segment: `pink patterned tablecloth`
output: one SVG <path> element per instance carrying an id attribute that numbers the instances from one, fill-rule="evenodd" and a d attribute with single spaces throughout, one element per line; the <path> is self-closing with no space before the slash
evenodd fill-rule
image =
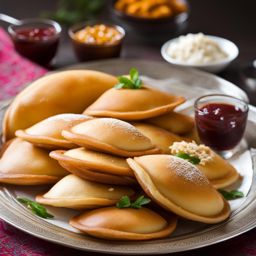
<path id="1" fill-rule="evenodd" d="M 0 100 L 8 98 L 17 94 L 23 87 L 27 83 L 32 81 L 45 74 L 47 70 L 23 58 L 16 53 L 10 40 L 4 30 L 0 28 Z M 0 256 L 60 256 L 89 255 L 104 255 L 102 254 L 94 254 L 87 252 L 82 252 L 72 249 L 67 248 L 44 241 L 34 237 L 19 230 L 0 220 Z M 193 256 L 196 255 L 211 256 L 215 255 L 224 256 L 256 256 L 256 229 L 238 237 L 225 242 L 202 249 L 184 253 L 176 254 L 179 255 Z"/>
<path id="2" fill-rule="evenodd" d="M 0 100 L 8 98 L 17 94 L 21 90 L 23 86 L 41 76 L 47 72 L 45 69 L 33 63 L 17 54 L 14 49 L 13 45 L 10 39 L 4 30 L 0 28 Z"/>

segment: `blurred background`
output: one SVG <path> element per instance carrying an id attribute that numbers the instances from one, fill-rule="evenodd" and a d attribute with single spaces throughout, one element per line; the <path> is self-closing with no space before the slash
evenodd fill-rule
<path id="1" fill-rule="evenodd" d="M 252 63 L 256 56 L 256 35 L 255 31 L 256 23 L 255 13 L 256 9 L 256 0 L 238 0 L 234 1 L 228 0 L 190 0 L 186 1 L 189 9 L 187 21 L 184 21 L 177 31 L 167 31 L 156 36 L 147 34 L 146 36 L 136 30 L 136 23 L 132 28 L 127 25 L 127 20 L 121 18 L 113 12 L 113 1 L 109 0 L 46 0 L 42 1 L 28 0 L 0 0 L 0 12 L 5 13 L 20 19 L 32 17 L 46 17 L 53 18 L 60 22 L 64 28 L 56 60 L 53 67 L 54 69 L 77 63 L 78 62 L 71 48 L 71 44 L 67 34 L 67 28 L 80 21 L 92 20 L 96 19 L 106 22 L 113 22 L 122 26 L 126 29 L 126 36 L 121 55 L 122 58 L 130 58 L 149 59 L 163 61 L 160 52 L 160 48 L 164 41 L 181 34 L 202 32 L 209 35 L 213 35 L 223 37 L 232 41 L 239 47 L 240 52 L 239 56 L 225 71 L 220 73 L 219 75 L 233 82 L 241 87 L 249 93 L 256 90 L 256 84 L 248 86 L 245 82 L 246 76 L 254 76 L 255 69 L 252 69 Z M 7 28 L 7 24 L 0 22 L 1 26 Z M 252 99 L 255 104 L 256 100 Z"/>

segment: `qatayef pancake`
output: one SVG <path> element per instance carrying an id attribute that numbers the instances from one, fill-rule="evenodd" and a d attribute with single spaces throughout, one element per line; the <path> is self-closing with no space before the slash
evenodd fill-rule
<path id="1" fill-rule="evenodd" d="M 49 151 L 36 147 L 32 144 L 17 138 L 7 143 L 4 147 L 4 151 L 0 159 L 0 183 L 7 183 L 21 185 L 31 185 L 50 184 L 55 183 L 63 177 L 69 173 L 59 165 L 57 161 L 49 157 Z"/>
<path id="2" fill-rule="evenodd" d="M 181 135 L 182 134 L 186 134 L 190 132 L 191 132 L 194 126 L 194 119 L 189 116 L 176 112 L 171 112 L 166 114 L 152 118 L 145 120 L 145 122 L 148 122 L 152 124 L 160 127 L 173 133 Z"/>
<path id="3" fill-rule="evenodd" d="M 101 72 L 86 70 L 72 70 L 68 71 L 63 71 L 48 75 L 35 81 L 18 94 L 5 114 L 3 125 L 3 138 L 6 141 L 14 137 L 15 131 L 21 129 L 25 129 L 46 118 L 57 114 L 66 113 L 80 113 L 97 99 L 103 92 L 112 87 L 118 82 L 116 77 Z"/>
<path id="4" fill-rule="evenodd" d="M 68 130 L 63 130 L 62 135 L 64 137 L 68 140 L 76 144 L 87 148 L 95 151 L 104 152 L 120 156 L 136 156 L 148 154 L 153 154 L 161 151 L 156 146 L 152 144 L 151 140 L 144 135 L 137 129 L 129 123 L 117 119 L 111 118 L 100 118 L 86 121 L 74 126 Z"/>
<path id="5" fill-rule="evenodd" d="M 91 119 L 91 117 L 85 115 L 77 114 L 60 114 L 48 118 L 41 121 L 30 127 L 25 130 L 17 130 L 15 133 L 16 136 L 33 144 L 40 147 L 51 149 L 70 148 L 74 148 L 78 146 L 66 140 L 61 134 L 62 130 L 67 129 L 83 121 Z"/>
<path id="6" fill-rule="evenodd" d="M 76 148 L 78 149 L 67 150 L 69 151 L 60 150 L 52 151 L 49 156 L 56 159 L 63 168 L 80 177 L 88 180 L 95 181 L 100 183 L 111 184 L 124 185 L 135 184 L 137 183 L 135 179 L 132 171 L 127 163 L 125 158 L 123 158 L 99 152 L 93 151 L 88 150 L 84 148 Z"/>
<path id="7" fill-rule="evenodd" d="M 158 90 L 150 89 L 146 87 L 142 87 L 141 89 L 119 89 L 113 88 L 108 90 L 104 93 L 92 104 L 84 111 L 84 113 L 92 116 L 103 117 L 111 117 L 120 119 L 125 120 L 140 120 L 162 115 L 171 111 L 177 106 L 181 104 L 185 101 L 184 97 L 167 94 Z"/>
<path id="8" fill-rule="evenodd" d="M 70 225 L 89 235 L 100 238 L 111 240 L 147 240 L 161 238 L 168 236 L 175 230 L 177 222 L 177 217 L 170 213 L 166 219 L 159 214 L 149 209 L 143 207 L 139 209 L 126 208 L 124 209 L 119 209 L 115 207 L 107 207 L 86 212 L 78 216 L 71 218 Z"/>
<path id="9" fill-rule="evenodd" d="M 230 214 L 230 206 L 220 194 L 210 183 L 204 174 L 194 165 L 185 160 L 175 156 L 167 155 L 149 155 L 147 156 L 135 157 L 134 159 L 128 158 L 128 163 L 133 170 L 138 181 L 146 193 L 162 207 L 174 213 L 187 219 L 210 224 L 221 222 L 228 218 Z"/>
<path id="10" fill-rule="evenodd" d="M 170 149 L 169 148 L 173 143 L 178 141 L 182 141 L 182 138 L 168 131 L 156 126 L 145 123 L 133 123 L 133 124 L 139 131 L 150 139 L 154 145 L 161 149 L 161 153 L 167 154 L 170 153 Z"/>
<path id="11" fill-rule="evenodd" d="M 231 185 L 238 180 L 240 176 L 236 169 L 227 161 L 218 155 L 212 150 L 208 147 L 202 144 L 198 145 L 194 142 L 189 143 L 184 141 L 180 142 L 176 142 L 171 145 L 170 150 L 171 154 L 185 153 L 194 157 L 197 157 L 200 161 L 197 165 L 196 163 L 197 168 L 204 173 L 213 186 L 218 189 L 226 187 Z"/>
<path id="12" fill-rule="evenodd" d="M 70 174 L 61 180 L 51 188 L 48 192 L 43 195 L 39 195 L 36 197 L 36 201 L 43 204 L 58 207 L 62 207 L 74 209 L 89 209 L 113 205 L 118 202 L 121 197 L 126 195 L 131 196 L 135 194 L 133 190 L 125 186 L 105 185 L 90 181 L 82 179 L 74 175 Z"/>

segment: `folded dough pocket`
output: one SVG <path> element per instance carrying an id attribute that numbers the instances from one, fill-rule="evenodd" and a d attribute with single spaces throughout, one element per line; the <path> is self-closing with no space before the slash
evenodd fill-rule
<path id="1" fill-rule="evenodd" d="M 134 175 L 132 171 L 127 163 L 125 158 L 99 152 L 93 151 L 83 148 L 78 148 L 66 151 L 62 150 L 51 151 L 50 156 L 58 161 L 60 165 L 72 173 L 82 178 L 89 180 L 107 184 L 128 185 L 137 183 L 135 179 Z"/>
<path id="2" fill-rule="evenodd" d="M 151 89 L 146 87 L 142 87 L 141 89 L 117 89 L 113 88 L 108 90 L 104 93 L 92 104 L 84 111 L 84 114 L 100 117 L 109 117 L 118 118 L 124 120 L 140 120 L 157 116 L 164 114 L 173 110 L 177 106 L 181 104 L 185 101 L 185 98 L 181 96 L 177 96 L 165 93 L 158 90 Z"/>
<path id="3" fill-rule="evenodd" d="M 75 148 L 76 145 L 66 140 L 61 134 L 62 130 L 67 129 L 71 127 L 80 122 L 91 119 L 91 117 L 85 115 L 77 114 L 60 114 L 58 115 L 52 116 L 43 120 L 28 128 L 24 130 L 17 130 L 15 133 L 16 136 L 33 144 L 37 146 L 49 149 Z"/>
<path id="4" fill-rule="evenodd" d="M 0 160 L 0 182 L 21 185 L 31 185 L 50 184 L 55 183 L 63 177 L 69 173 L 59 165 L 57 161 L 49 157 L 49 151 L 36 147 L 32 144 L 23 140 L 16 138 L 4 146 L 5 149 Z"/>
<path id="5" fill-rule="evenodd" d="M 229 205 L 219 193 L 215 190 L 206 177 L 202 172 L 198 170 L 196 166 L 183 159 L 174 156 L 166 155 L 149 155 L 147 156 L 136 157 L 133 159 L 127 159 L 128 163 L 133 170 L 138 181 L 146 193 L 160 205 L 166 209 L 177 214 L 178 215 L 191 220 L 207 223 L 217 223 L 222 221 L 229 217 L 230 213 L 230 209 Z"/>
<path id="6" fill-rule="evenodd" d="M 120 209 L 113 207 L 107 207 L 87 212 L 75 217 L 70 220 L 70 225 L 89 235 L 110 240 L 147 240 L 161 238 L 168 236 L 175 230 L 177 222 L 177 217 L 171 213 L 166 219 L 159 214 L 149 209 L 143 207 L 139 209 L 134 209 L 128 208 L 124 209 Z"/>
<path id="7" fill-rule="evenodd" d="M 138 156 L 147 154 L 151 154 L 160 152 L 160 149 L 153 145 L 150 139 L 144 135 L 137 129 L 132 125 L 124 121 L 112 118 L 100 118 L 86 121 L 74 126 L 68 130 L 63 130 L 62 135 L 68 140 L 74 143 L 92 150 L 113 154 L 121 156 Z"/>
<path id="8" fill-rule="evenodd" d="M 89 209 L 113 205 L 123 196 L 126 195 L 131 196 L 135 194 L 133 190 L 129 188 L 124 186 L 106 185 L 82 179 L 74 175 L 70 174 L 62 179 L 56 184 L 46 193 L 42 195 L 39 195 L 36 197 L 36 201 L 43 204 L 57 207 L 61 207 L 75 209 Z"/>

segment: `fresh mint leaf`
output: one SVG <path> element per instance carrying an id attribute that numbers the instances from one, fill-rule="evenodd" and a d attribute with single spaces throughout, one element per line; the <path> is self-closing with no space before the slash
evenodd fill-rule
<path id="1" fill-rule="evenodd" d="M 119 208 L 129 208 L 131 205 L 130 198 L 127 196 L 122 196 L 119 201 L 118 203 L 117 201 L 116 207 Z"/>
<path id="2" fill-rule="evenodd" d="M 218 190 L 226 200 L 232 200 L 244 197 L 244 196 L 243 192 L 236 190 L 228 191 L 220 189 Z"/>
<path id="3" fill-rule="evenodd" d="M 128 88 L 133 86 L 133 82 L 128 78 L 123 76 L 119 76 L 121 77 L 118 77 L 119 82 L 124 84 L 124 85 L 128 87 Z"/>
<path id="4" fill-rule="evenodd" d="M 122 208 L 129 208 L 140 209 L 142 206 L 147 204 L 151 202 L 151 200 L 143 195 L 139 197 L 138 197 L 132 204 L 130 199 L 127 195 L 122 197 L 121 198 L 117 204 L 116 203 L 116 207 L 121 209 Z"/>
<path id="5" fill-rule="evenodd" d="M 38 216 L 45 219 L 49 218 L 53 218 L 54 216 L 49 213 L 48 213 L 46 208 L 40 204 L 36 202 L 26 198 L 17 198 L 18 201 L 23 204 L 26 205 L 27 208 L 31 209 L 32 212 Z"/>
<path id="6" fill-rule="evenodd" d="M 140 89 L 142 84 L 142 81 L 139 79 L 138 79 L 134 82 L 134 86 L 135 85 L 137 89 Z"/>
<path id="7" fill-rule="evenodd" d="M 147 204 L 151 202 L 152 201 L 148 198 L 145 198 L 143 194 L 142 196 L 138 197 L 135 202 L 134 201 L 131 205 L 131 208 L 140 209 L 142 206 Z"/>
<path id="8" fill-rule="evenodd" d="M 135 68 L 131 68 L 129 73 L 130 75 L 131 80 L 134 82 L 138 80 L 139 78 L 139 74 L 137 69 Z"/>
<path id="9" fill-rule="evenodd" d="M 113 87 L 117 88 L 115 89 L 123 89 L 121 88 L 128 89 L 140 89 L 142 86 L 142 82 L 140 78 L 139 77 L 139 73 L 137 69 L 133 68 L 132 68 L 129 73 L 130 74 L 130 78 L 124 76 L 120 76 L 118 77 L 119 83 Z"/>
<path id="10" fill-rule="evenodd" d="M 25 204 L 30 203 L 28 202 L 32 201 L 26 198 L 17 198 L 17 199 L 20 203 Z"/>
<path id="11" fill-rule="evenodd" d="M 177 157 L 187 160 L 191 163 L 195 165 L 200 163 L 200 159 L 196 157 L 192 156 L 191 156 L 188 154 L 183 152 L 179 152 L 181 153 L 176 154 Z"/>
<path id="12" fill-rule="evenodd" d="M 120 89 L 123 88 L 125 84 L 121 83 L 119 83 L 116 85 L 115 86 L 116 89 Z"/>

